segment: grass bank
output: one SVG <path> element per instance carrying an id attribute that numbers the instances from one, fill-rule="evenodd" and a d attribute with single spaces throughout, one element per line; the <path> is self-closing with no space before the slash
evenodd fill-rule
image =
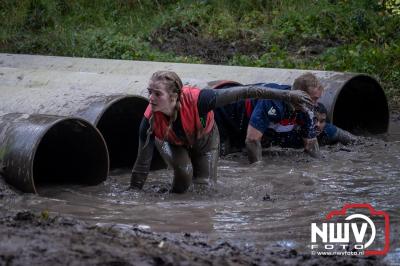
<path id="1" fill-rule="evenodd" d="M 288 0 L 284 1 L 272 0 L 212 0 L 182 1 L 118 0 L 113 1 L 99 0 L 0 0 L 0 18 L 2 22 L 0 33 L 0 52 L 123 59 L 220 64 L 248 66 L 311 69 L 358 72 L 362 72 L 370 74 L 377 78 L 384 87 L 392 109 L 400 109 L 400 0 L 306 0 L 302 1 Z"/>

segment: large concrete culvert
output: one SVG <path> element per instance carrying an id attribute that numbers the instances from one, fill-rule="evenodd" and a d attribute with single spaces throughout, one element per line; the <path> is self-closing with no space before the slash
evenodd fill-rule
<path id="1" fill-rule="evenodd" d="M 57 184 L 72 184 L 95 185 L 107 179 L 109 164 L 107 149 L 103 138 L 97 129 L 86 121 L 78 118 L 69 118 L 56 116 L 42 115 L 8 114 L 0 117 L 0 158 L 2 166 L 2 174 L 7 182 L 24 192 L 40 193 L 40 187 Z"/>
<path id="2" fill-rule="evenodd" d="M 371 76 L 366 74 L 325 71 L 290 69 L 281 69 L 229 66 L 203 65 L 120 60 L 77 58 L 25 55 L 0 54 L 1 64 L 0 71 L 4 74 L 0 76 L 3 84 L 33 87 L 37 84 L 46 84 L 46 87 L 54 87 L 58 84 L 63 85 L 67 84 L 72 88 L 82 87 L 85 92 L 89 88 L 110 92 L 132 92 L 139 95 L 143 95 L 142 91 L 145 87 L 151 74 L 156 70 L 171 70 L 176 72 L 184 79 L 189 80 L 192 84 L 196 84 L 196 80 L 202 81 L 198 85 L 215 80 L 232 80 L 245 84 L 264 82 L 271 82 L 291 85 L 296 78 L 306 72 L 311 72 L 318 76 L 326 88 L 320 100 L 326 106 L 329 113 L 329 117 L 333 123 L 356 134 L 371 133 L 383 133 L 387 131 L 389 120 L 389 113 L 388 106 L 383 90 L 378 81 Z M 62 75 L 62 79 L 56 78 Z"/>
<path id="3" fill-rule="evenodd" d="M 94 123 L 102 134 L 107 144 L 110 158 L 110 166 L 112 169 L 119 168 L 132 168 L 136 159 L 138 150 L 138 139 L 139 127 L 143 117 L 144 112 L 148 104 L 148 100 L 146 98 L 139 96 L 132 96 L 125 95 L 120 97 L 116 97 L 108 103 L 108 107 L 106 107 L 100 116 L 99 114 L 98 121 Z M 167 167 L 156 149 L 152 161 L 152 170 L 155 170 Z"/>
<path id="4" fill-rule="evenodd" d="M 140 95 L 133 95 L 117 93 L 117 94 L 106 93 L 107 88 L 102 88 L 97 92 L 93 92 L 84 88 L 74 87 L 67 87 L 60 85 L 54 84 L 48 87 L 36 87 L 31 84 L 24 84 L 27 86 L 18 86 L 12 83 L 15 76 L 4 75 L 2 79 L 10 84 L 6 86 L 0 86 L 0 111 L 4 113 L 9 113 L 14 112 L 32 114 L 44 114 L 65 116 L 72 117 L 78 117 L 86 120 L 98 128 L 103 135 L 107 145 L 109 153 L 111 168 L 132 168 L 137 155 L 138 139 L 138 131 L 142 117 L 149 101 Z M 152 166 L 152 170 L 165 168 L 166 166 L 158 152 L 155 150 Z M 20 72 L 27 76 L 29 72 Z M 34 76 L 34 72 L 29 74 Z"/>
<path id="5" fill-rule="evenodd" d="M 346 129 L 354 133 L 359 134 L 369 133 L 372 134 L 384 133 L 387 131 L 389 122 L 389 114 L 387 101 L 384 93 L 380 85 L 376 80 L 369 76 L 363 75 L 355 75 L 345 83 L 331 100 L 333 108 L 331 108 L 330 113 L 333 123 L 339 127 Z"/>

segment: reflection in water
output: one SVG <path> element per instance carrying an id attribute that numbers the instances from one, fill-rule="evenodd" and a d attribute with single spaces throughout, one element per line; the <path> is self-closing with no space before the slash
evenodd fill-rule
<path id="1" fill-rule="evenodd" d="M 172 173 L 164 170 L 151 173 L 143 191 L 128 191 L 130 171 L 116 173 L 101 185 L 90 187 L 49 187 L 40 189 L 40 196 L 26 195 L 21 202 L 11 203 L 40 211 L 46 210 L 50 212 L 76 216 L 81 219 L 99 224 L 112 223 L 122 226 L 135 224 L 149 230 L 174 233 L 189 232 L 207 233 L 210 239 L 223 238 L 233 241 L 238 245 L 264 246 L 270 244 L 277 244 L 307 252 L 310 236 L 310 222 L 322 221 L 323 217 L 332 210 L 340 208 L 346 203 L 369 203 L 378 209 L 390 212 L 391 225 L 399 224 L 400 156 L 400 142 L 396 141 L 387 142 L 379 140 L 368 139 L 364 144 L 353 147 L 332 146 L 322 148 L 323 159 L 318 160 L 309 158 L 300 151 L 285 150 L 277 152 L 267 151 L 261 164 L 255 165 L 247 165 L 245 157 L 240 154 L 235 154 L 220 160 L 219 165 L 217 186 L 209 191 L 198 191 L 194 189 L 183 195 L 168 194 Z M 400 258 L 400 248 L 395 245 L 395 232 L 392 226 L 391 253 L 386 259 L 397 262 Z"/>

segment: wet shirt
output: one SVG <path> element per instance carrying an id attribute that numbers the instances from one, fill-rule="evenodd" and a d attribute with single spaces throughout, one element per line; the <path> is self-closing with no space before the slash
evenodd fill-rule
<path id="1" fill-rule="evenodd" d="M 197 105 L 199 113 L 200 120 L 205 127 L 205 123 L 207 116 L 208 112 L 212 111 L 215 107 L 216 98 L 217 96 L 215 91 L 211 89 L 207 89 L 200 91 L 200 93 Z M 172 129 L 178 138 L 187 144 L 186 136 L 182 125 L 181 116 L 178 114 L 176 120 L 172 124 Z M 143 126 L 140 127 L 140 133 L 141 139 L 146 138 L 147 131 L 150 125 L 148 119 L 143 118 Z"/>
<path id="2" fill-rule="evenodd" d="M 314 122 L 307 113 L 299 111 L 294 111 L 289 105 L 282 101 L 270 100 L 259 100 L 256 105 L 250 119 L 249 124 L 261 132 L 264 133 L 271 129 L 279 133 L 285 132 L 289 132 L 296 129 L 296 130 L 300 129 L 302 137 L 307 138 L 313 138 L 317 135 L 314 126 Z"/>
<path id="3" fill-rule="evenodd" d="M 326 123 L 322 132 L 318 136 L 318 141 L 320 144 L 321 145 L 326 145 L 331 144 L 335 142 L 338 129 L 336 126 L 330 123 Z"/>
<path id="4" fill-rule="evenodd" d="M 146 173 L 149 171 L 153 154 L 155 138 L 154 134 L 150 135 L 147 143 L 146 144 L 147 136 L 147 132 L 150 127 L 149 119 L 143 117 L 141 124 L 139 128 L 139 147 L 140 151 L 134 167 L 133 172 Z M 205 121 L 209 111 L 212 111 L 215 106 L 216 98 L 217 97 L 215 91 L 211 89 L 201 90 L 199 97 L 197 105 L 198 105 L 199 116 L 201 121 Z M 182 124 L 181 117 L 178 113 L 177 118 L 173 123 L 171 130 L 173 130 L 177 138 L 181 139 L 183 143 L 188 143 Z"/>
<path id="5" fill-rule="evenodd" d="M 289 132 L 283 132 L 279 133 L 272 130 L 267 131 L 267 133 L 263 135 L 262 146 L 267 147 L 273 145 L 278 145 L 285 148 L 301 148 L 304 146 L 302 133 L 300 129 L 296 129 Z M 336 139 L 337 127 L 330 123 L 326 123 L 324 128 L 322 132 L 317 136 L 318 141 L 320 145 L 326 145 L 334 143 Z"/>
<path id="6" fill-rule="evenodd" d="M 261 132 L 265 134 L 268 130 L 272 130 L 278 133 L 283 133 L 295 130 L 299 132 L 303 138 L 307 138 L 308 139 L 316 137 L 316 133 L 313 119 L 313 115 L 310 115 L 305 112 L 293 110 L 290 105 L 283 101 L 262 99 L 257 102 L 251 115 L 249 124 Z M 268 83 L 270 84 L 257 84 L 255 85 L 288 90 L 291 86 Z"/>

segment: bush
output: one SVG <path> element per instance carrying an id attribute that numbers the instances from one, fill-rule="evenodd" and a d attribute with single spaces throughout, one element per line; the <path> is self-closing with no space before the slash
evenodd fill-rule
<path id="1" fill-rule="evenodd" d="M 41 29 L 45 27 L 50 27 L 54 25 L 54 17 L 50 9 L 51 9 L 50 4 L 49 4 L 42 0 L 30 0 L 26 13 L 25 21 L 24 23 L 24 27 L 28 30 L 36 31 Z"/>

